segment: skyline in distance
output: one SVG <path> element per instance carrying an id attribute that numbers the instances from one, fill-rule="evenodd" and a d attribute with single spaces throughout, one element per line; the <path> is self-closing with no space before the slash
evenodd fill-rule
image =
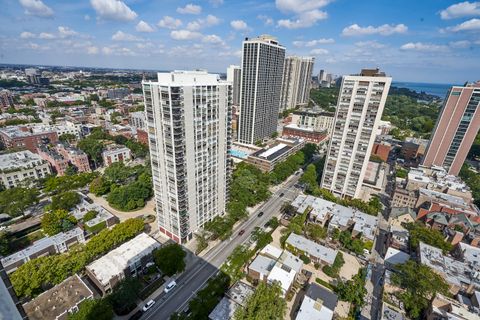
<path id="1" fill-rule="evenodd" d="M 224 73 L 229 64 L 240 64 L 241 43 L 245 37 L 255 37 L 262 34 L 272 34 L 287 50 L 287 55 L 315 56 L 314 76 L 321 68 L 338 75 L 351 74 L 364 67 L 378 67 L 398 81 L 441 83 L 460 83 L 477 80 L 480 69 L 477 59 L 480 55 L 480 2 L 434 1 L 392 3 L 376 0 L 366 2 L 289 0 L 265 1 L 171 1 L 153 2 L 142 0 L 129 1 L 107 0 L 83 0 L 73 4 L 50 0 L 5 0 L 0 17 L 4 22 L 0 28 L 0 63 L 58 65 L 162 70 L 206 68 L 209 72 Z"/>

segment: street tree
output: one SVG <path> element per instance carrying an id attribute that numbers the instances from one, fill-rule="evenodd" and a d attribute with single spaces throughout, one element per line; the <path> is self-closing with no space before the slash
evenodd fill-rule
<path id="1" fill-rule="evenodd" d="M 39 201 L 39 192 L 35 189 L 31 188 L 15 187 L 16 188 L 7 189 L 1 192 L 0 193 L 0 212 L 8 214 L 12 217 L 16 217 L 25 214 L 25 210 Z"/>
<path id="2" fill-rule="evenodd" d="M 155 263 L 165 275 L 170 276 L 180 272 L 184 271 L 186 265 L 185 262 L 186 253 L 179 244 L 169 244 L 158 249 L 153 253 Z"/>
<path id="3" fill-rule="evenodd" d="M 253 294 L 248 298 L 244 306 L 239 307 L 235 312 L 234 317 L 235 320 L 256 320 L 271 319 L 280 320 L 285 318 L 286 308 L 286 301 L 282 297 L 282 290 L 278 283 L 268 284 L 261 282 L 257 287 Z"/>

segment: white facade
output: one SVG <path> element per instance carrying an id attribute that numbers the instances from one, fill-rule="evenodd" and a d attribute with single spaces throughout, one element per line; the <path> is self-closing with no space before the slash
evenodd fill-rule
<path id="1" fill-rule="evenodd" d="M 240 98 L 241 72 L 241 68 L 240 66 L 230 65 L 227 69 L 227 81 L 232 83 L 232 104 L 235 106 L 239 106 L 240 102 Z"/>
<path id="2" fill-rule="evenodd" d="M 131 152 L 129 148 L 125 147 L 115 146 L 113 146 L 102 152 L 102 156 L 104 164 L 107 166 L 111 165 L 112 163 L 131 160 Z"/>
<path id="3" fill-rule="evenodd" d="M 329 136 L 331 136 L 333 132 L 334 118 L 334 113 L 330 112 L 324 111 L 320 109 L 317 110 L 312 108 L 313 109 L 308 109 L 297 111 L 291 114 L 292 120 L 290 121 L 298 126 L 298 127 L 303 128 L 313 129 L 315 131 L 319 131 L 326 130 Z"/>
<path id="4" fill-rule="evenodd" d="M 271 137 L 273 133 L 277 131 L 277 126 L 282 78 L 285 55 L 285 48 L 278 43 L 272 36 L 262 36 L 254 39 L 248 39 L 243 42 L 242 57 L 242 73 L 240 99 L 240 111 L 238 134 L 238 142 L 248 144 L 253 144 L 259 140 Z"/>
<path id="5" fill-rule="evenodd" d="M 175 71 L 170 73 L 158 73 L 158 82 L 143 82 L 147 119 L 152 170 L 159 230 L 175 241 L 183 243 L 193 238 L 193 233 L 215 217 L 224 214 L 227 198 L 227 181 L 230 175 L 230 165 L 229 152 L 231 141 L 231 104 L 232 88 L 228 82 L 220 81 L 218 75 L 200 71 Z"/>
<path id="6" fill-rule="evenodd" d="M 310 89 L 313 69 L 314 61 L 314 57 L 302 57 L 292 56 L 286 58 L 285 61 L 283 71 L 283 76 L 280 100 L 280 111 L 291 109 L 301 106 L 307 106 L 310 98 Z"/>
<path id="7" fill-rule="evenodd" d="M 144 111 L 138 111 L 136 112 L 131 112 L 129 115 L 130 119 L 129 124 L 133 127 L 137 129 L 145 130 L 146 128 L 146 116 Z"/>
<path id="8" fill-rule="evenodd" d="M 391 77 L 387 77 L 377 70 L 362 70 L 361 75 L 345 76 L 343 78 L 336 110 L 334 129 L 331 137 L 322 179 L 321 187 L 329 190 L 336 196 L 343 197 L 358 198 L 361 192 L 361 188 L 368 162 L 391 82 Z"/>
<path id="9" fill-rule="evenodd" d="M 52 173 L 49 163 L 41 158 L 38 154 L 35 154 L 30 151 L 21 151 L 17 152 L 0 155 L 0 181 L 7 189 L 19 186 L 23 181 L 28 180 L 32 181 L 44 178 Z"/>

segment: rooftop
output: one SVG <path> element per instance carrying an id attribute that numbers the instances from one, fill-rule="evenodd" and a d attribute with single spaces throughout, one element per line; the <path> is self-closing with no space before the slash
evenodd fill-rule
<path id="1" fill-rule="evenodd" d="M 252 262 L 249 266 L 248 268 L 259 273 L 263 275 L 268 275 L 273 268 L 276 262 L 276 261 L 270 258 L 260 255 L 258 255 Z"/>
<path id="2" fill-rule="evenodd" d="M 143 257 L 149 255 L 152 251 L 161 246 L 156 240 L 144 233 L 140 233 L 139 235 L 115 249 L 88 265 L 86 268 L 94 274 L 98 281 L 105 285 L 107 285 L 112 277 L 123 273 L 124 269 Z"/>
<path id="3" fill-rule="evenodd" d="M 384 302 L 383 304 L 382 302 L 382 308 L 381 319 L 379 320 L 405 320 L 407 319 L 405 315 L 401 312 L 389 305 Z"/>
<path id="4" fill-rule="evenodd" d="M 218 74 L 211 74 L 204 70 L 184 71 L 186 70 L 175 70 L 175 71 L 164 73 L 157 73 L 158 82 L 145 81 L 144 83 L 158 84 L 164 86 L 183 86 L 210 85 L 217 85 L 222 84 L 226 85 L 229 83 L 221 81 Z"/>
<path id="5" fill-rule="evenodd" d="M 86 299 L 93 297 L 93 293 L 81 279 L 78 275 L 75 274 L 56 286 L 45 292 L 29 302 L 23 305 L 23 307 L 29 319 L 34 320 L 55 319 L 62 314 L 67 312 L 72 308 L 76 307 L 79 303 Z"/>
<path id="6" fill-rule="evenodd" d="M 391 265 L 402 264 L 406 262 L 410 259 L 410 255 L 407 254 L 401 251 L 391 247 L 390 246 L 387 250 L 386 255 L 385 253 L 384 261 L 390 264 Z"/>
<path id="7" fill-rule="evenodd" d="M 338 301 L 337 297 L 334 293 L 319 285 L 312 283 L 309 287 L 307 291 L 296 318 L 296 320 L 303 320 L 320 319 L 325 320 L 333 318 L 333 313 Z"/>
<path id="8" fill-rule="evenodd" d="M 326 262 L 331 265 L 334 261 L 338 251 L 325 247 L 314 242 L 301 236 L 294 234 L 296 233 L 291 233 L 285 242 L 300 250 L 307 253 L 312 256 Z"/>
<path id="9" fill-rule="evenodd" d="M 11 153 L 4 154 L 0 155 L 0 170 L 13 170 L 27 168 L 33 168 L 38 165 L 46 163 L 39 155 L 27 150 L 28 151 L 22 151 Z"/>
<path id="10" fill-rule="evenodd" d="M 72 213 L 74 217 L 78 220 L 82 220 L 86 213 L 92 210 L 97 212 L 97 216 L 90 220 L 85 223 L 88 227 L 96 226 L 97 224 L 112 218 L 115 216 L 112 214 L 103 207 L 95 203 L 90 204 L 86 200 L 82 199 L 82 201 L 75 208 Z"/>
<path id="11" fill-rule="evenodd" d="M 276 259 L 280 258 L 281 255 L 283 250 L 274 246 L 270 244 L 267 244 L 260 252 L 260 254 L 271 258 Z"/>

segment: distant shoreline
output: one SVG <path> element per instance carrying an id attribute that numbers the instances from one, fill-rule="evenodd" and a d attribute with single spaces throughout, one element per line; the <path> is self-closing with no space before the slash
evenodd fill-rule
<path id="1" fill-rule="evenodd" d="M 415 91 L 419 93 L 424 92 L 431 95 L 437 96 L 443 99 L 445 98 L 447 94 L 449 89 L 454 85 L 450 84 L 443 84 L 427 83 L 405 82 L 396 82 L 392 82 L 392 86 L 399 88 L 404 88 L 409 89 Z"/>

